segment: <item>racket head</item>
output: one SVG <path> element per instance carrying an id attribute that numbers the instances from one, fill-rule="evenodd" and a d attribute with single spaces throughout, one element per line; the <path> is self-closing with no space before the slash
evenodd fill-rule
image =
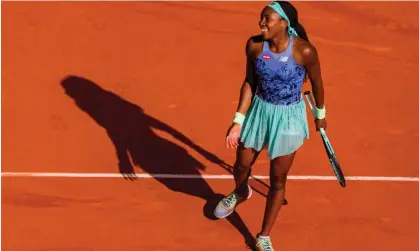
<path id="1" fill-rule="evenodd" d="M 336 177 L 337 177 L 338 181 L 342 187 L 346 187 L 346 182 L 345 177 L 343 173 L 339 163 L 334 153 L 330 152 L 329 147 L 328 149 L 326 141 L 323 136 L 322 138 L 323 144 L 325 148 L 327 155 L 330 161 L 334 172 Z"/>
<path id="2" fill-rule="evenodd" d="M 345 177 L 343 173 L 339 163 L 335 155 L 332 155 L 330 159 L 334 172 L 338 180 L 338 181 L 342 187 L 346 187 L 346 182 Z"/>

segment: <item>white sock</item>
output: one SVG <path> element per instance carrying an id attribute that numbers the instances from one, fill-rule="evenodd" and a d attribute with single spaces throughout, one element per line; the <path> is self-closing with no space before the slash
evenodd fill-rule
<path id="1" fill-rule="evenodd" d="M 263 236 L 259 235 L 258 237 L 262 239 L 266 239 L 270 237 L 268 236 Z"/>

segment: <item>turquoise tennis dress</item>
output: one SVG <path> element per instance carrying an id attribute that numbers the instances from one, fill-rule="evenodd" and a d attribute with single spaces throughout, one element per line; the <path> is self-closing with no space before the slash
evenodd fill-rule
<path id="1" fill-rule="evenodd" d="M 301 147 L 305 139 L 309 139 L 309 132 L 307 118 L 306 106 L 301 92 L 306 73 L 305 68 L 297 64 L 292 57 L 292 51 L 294 36 L 290 36 L 289 44 L 286 50 L 281 53 L 273 53 L 269 48 L 268 42 L 264 41 L 262 52 L 254 61 L 257 83 L 257 89 L 242 126 L 240 141 L 243 143 L 246 148 L 252 148 L 260 152 L 264 146 L 267 145 L 268 156 L 272 159 L 277 157 L 291 154 Z"/>

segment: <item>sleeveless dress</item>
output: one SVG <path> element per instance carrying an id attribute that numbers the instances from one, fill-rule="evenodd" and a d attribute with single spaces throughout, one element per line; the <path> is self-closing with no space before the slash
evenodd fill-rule
<path id="1" fill-rule="evenodd" d="M 273 53 L 269 47 L 268 42 L 264 41 L 263 45 L 263 49 L 259 56 L 253 60 L 257 82 L 257 88 L 251 105 L 242 126 L 240 140 L 246 148 L 252 148 L 260 152 L 264 146 L 267 145 L 268 156 L 272 159 L 277 157 L 291 154 L 297 150 L 309 136 L 306 107 L 302 94 L 302 87 L 305 77 L 305 68 L 297 64 L 292 57 L 292 51 L 294 36 L 290 36 L 290 40 L 286 50 L 281 53 Z"/>

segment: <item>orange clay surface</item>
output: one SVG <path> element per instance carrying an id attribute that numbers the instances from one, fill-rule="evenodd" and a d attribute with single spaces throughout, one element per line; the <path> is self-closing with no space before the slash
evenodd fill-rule
<path id="1" fill-rule="evenodd" d="M 258 33 L 259 13 L 266 3 L 188 2 L 67 2 L 2 2 L 2 172 L 118 173 L 117 145 L 124 167 L 133 164 L 135 173 L 196 174 L 230 174 L 219 162 L 224 161 L 230 165 L 234 162 L 234 151 L 225 147 L 224 137 L 237 105 L 239 90 L 244 74 L 244 46 L 248 37 Z M 118 178 L 58 178 L 2 177 L 2 251 L 181 250 L 246 250 L 245 239 L 259 232 L 263 215 L 265 197 L 257 193 L 229 219 L 215 221 L 205 216 L 214 193 L 227 194 L 234 188 L 233 180 L 201 179 L 139 179 L 133 182 Z M 419 176 L 419 45 L 419 2 L 369 2 L 296 2 L 301 21 L 320 54 L 328 115 L 328 133 L 346 176 Z M 346 189 L 341 189 L 336 181 L 301 181 L 289 180 L 286 196 L 290 203 L 283 208 L 271 235 L 276 249 L 286 251 L 413 251 L 418 250 L 419 219 L 418 182 L 349 181 Z M 333 175 L 319 136 L 310 122 L 311 137 L 300 150 L 291 171 L 291 175 Z M 254 166 L 253 174 L 268 175 L 268 159 L 264 151 Z M 72 80 L 60 84 L 70 74 L 89 81 Z M 268 189 L 259 183 L 255 183 L 265 195 Z"/>

